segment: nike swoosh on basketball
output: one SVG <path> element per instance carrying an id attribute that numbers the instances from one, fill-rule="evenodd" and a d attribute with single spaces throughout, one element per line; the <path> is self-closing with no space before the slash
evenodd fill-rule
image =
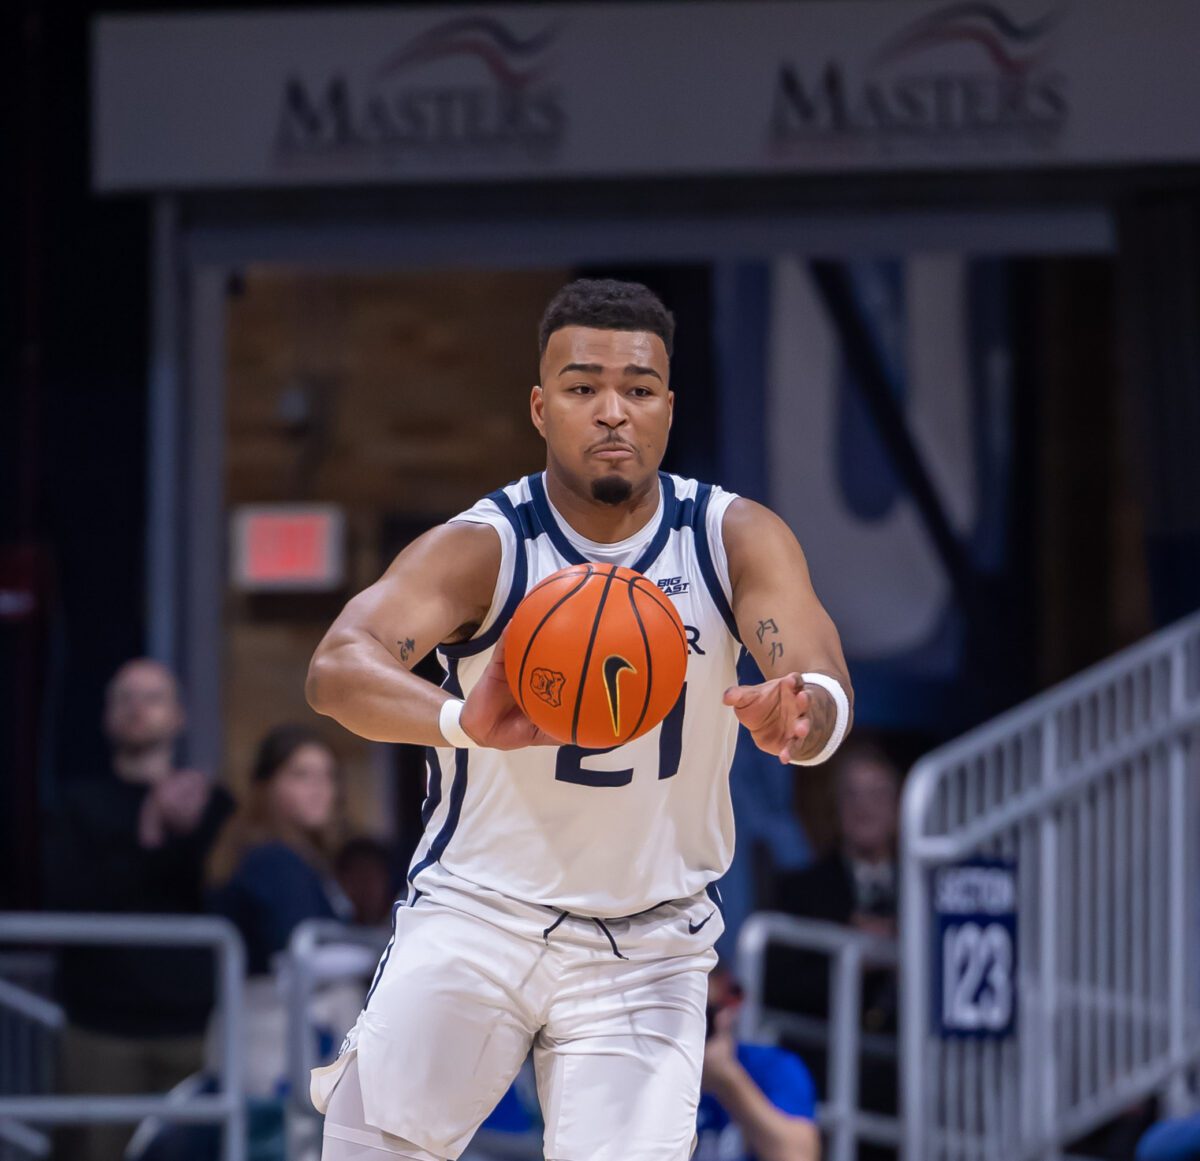
<path id="1" fill-rule="evenodd" d="M 689 934 L 696 934 L 706 925 L 716 912 L 713 910 L 698 924 L 694 924 L 689 921 L 688 926 Z"/>
<path id="2" fill-rule="evenodd" d="M 636 673 L 634 666 L 626 659 L 617 655 L 611 655 L 603 662 L 603 676 L 608 699 L 613 729 L 614 737 L 620 737 L 620 717 L 619 676 L 625 669 Z"/>

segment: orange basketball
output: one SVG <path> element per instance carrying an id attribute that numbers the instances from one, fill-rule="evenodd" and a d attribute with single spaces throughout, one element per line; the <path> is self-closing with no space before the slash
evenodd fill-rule
<path id="1" fill-rule="evenodd" d="M 663 720 L 679 698 L 685 678 L 688 651 L 683 623 L 670 600 L 646 576 L 625 567 L 590 563 L 567 567 L 552 574 L 527 594 L 511 617 L 505 643 L 505 666 L 508 683 L 521 708 L 538 727 L 562 743 L 594 750 L 618 746 L 646 733 Z"/>

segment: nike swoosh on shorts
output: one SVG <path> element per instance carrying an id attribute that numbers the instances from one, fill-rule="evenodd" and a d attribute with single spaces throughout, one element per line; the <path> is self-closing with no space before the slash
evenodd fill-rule
<path id="1" fill-rule="evenodd" d="M 709 913 L 700 923 L 694 924 L 689 921 L 688 926 L 689 934 L 696 934 L 708 923 L 715 913 L 715 910 Z"/>

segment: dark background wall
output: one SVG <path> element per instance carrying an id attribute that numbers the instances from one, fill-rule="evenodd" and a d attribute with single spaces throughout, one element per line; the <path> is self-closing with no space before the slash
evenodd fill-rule
<path id="1" fill-rule="evenodd" d="M 36 902 L 37 818 L 54 793 L 50 774 L 86 773 L 104 760 L 98 718 L 102 685 L 118 663 L 143 648 L 147 320 L 149 316 L 148 209 L 144 199 L 90 197 L 88 144 L 89 18 L 105 8 L 93 0 L 15 0 L 0 11 L 0 70 L 4 109 L 0 135 L 0 906 Z M 1196 171 L 1179 168 L 1151 173 L 1082 173 L 1045 178 L 976 174 L 957 181 L 954 204 L 1106 199 L 1121 212 L 1121 260 L 1026 273 L 1024 309 L 1034 325 L 1022 392 L 1031 426 L 1025 541 L 1037 558 L 1026 594 L 1034 604 L 1037 685 L 1063 676 L 1145 630 L 1194 607 L 1200 566 L 1200 393 L 1196 271 L 1200 269 Z M 761 207 L 829 205 L 860 209 L 925 203 L 936 176 L 888 180 L 774 180 L 754 186 Z M 729 183 L 661 183 L 655 188 L 588 187 L 580 202 L 658 206 L 738 204 Z M 701 424 L 676 446 L 689 452 L 675 467 L 704 474 L 715 453 L 713 428 Z M 700 270 L 677 273 L 673 291 L 703 320 L 710 299 Z M 690 376 L 711 403 L 712 381 L 699 364 Z M 161 10 L 172 5 L 131 0 L 121 10 Z M 33 610 L 20 607 L 31 576 L 37 582 Z M 1148 191 L 1170 194 L 1167 204 L 1139 202 Z M 1125 353 L 1116 361 L 1101 357 L 1112 345 Z M 194 1 L 188 9 L 232 7 Z"/>
<path id="2" fill-rule="evenodd" d="M 143 459 L 146 329 L 146 208 L 137 200 L 97 201 L 88 196 L 86 29 L 90 4 L 25 2 L 5 8 L 3 36 L 9 131 L 4 134 L 0 212 L 7 259 L 0 268 L 0 397 L 4 402 L 4 422 L 0 424 L 0 545 L 11 570 L 17 546 L 38 556 L 38 605 L 32 616 L 0 621 L 0 765 L 5 770 L 0 905 L 29 896 L 37 857 L 35 821 L 40 777 L 55 754 L 72 766 L 100 761 L 97 694 L 115 664 L 142 648 L 142 539 L 145 507 Z"/>

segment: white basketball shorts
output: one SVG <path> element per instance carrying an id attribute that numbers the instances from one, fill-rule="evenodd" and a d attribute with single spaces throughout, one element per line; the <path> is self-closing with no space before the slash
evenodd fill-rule
<path id="1" fill-rule="evenodd" d="M 602 922 L 524 903 L 467 883 L 434 864 L 420 875 L 421 894 L 396 911 L 393 939 L 383 957 L 371 994 L 336 1063 L 313 1072 L 312 1101 L 323 1113 L 349 1061 L 356 1058 L 365 1124 L 440 1158 L 456 1159 L 509 1086 L 531 1048 L 545 1123 L 545 1157 L 554 1161 L 687 1161 L 694 1136 L 704 1041 L 707 976 L 717 959 L 712 946 L 724 927 L 718 908 L 705 893 L 629 918 Z M 338 1126 L 327 1120 L 326 1135 L 339 1136 Z"/>

